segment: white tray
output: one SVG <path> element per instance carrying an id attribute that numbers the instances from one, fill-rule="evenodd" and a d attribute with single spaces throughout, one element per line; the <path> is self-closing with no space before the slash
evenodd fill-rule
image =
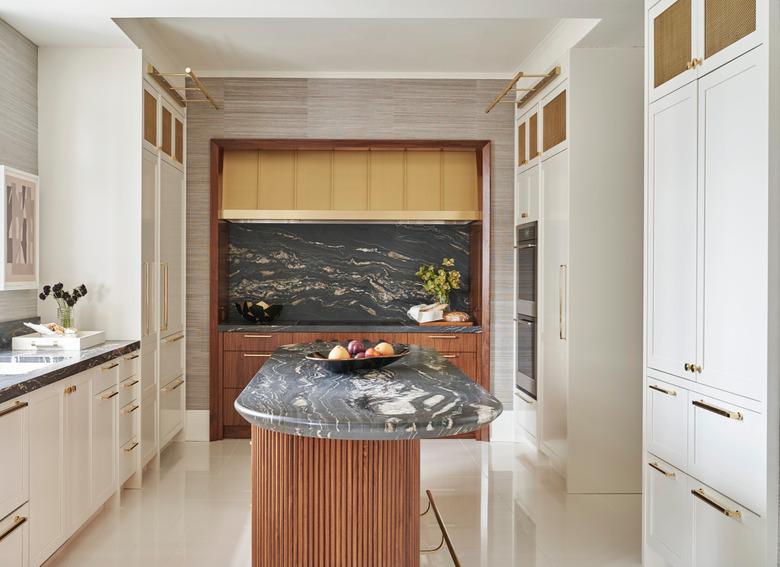
<path id="1" fill-rule="evenodd" d="M 104 331 L 80 331 L 74 335 L 52 336 L 46 336 L 36 333 L 13 337 L 12 342 L 12 350 L 30 350 L 38 348 L 59 348 L 65 350 L 80 350 L 92 347 L 101 344 L 106 341 Z"/>

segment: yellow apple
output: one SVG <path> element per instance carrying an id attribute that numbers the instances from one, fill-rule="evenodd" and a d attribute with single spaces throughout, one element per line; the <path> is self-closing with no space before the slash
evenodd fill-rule
<path id="1" fill-rule="evenodd" d="M 395 354 L 394 350 L 392 345 L 386 342 L 381 342 L 374 347 L 373 347 L 376 351 L 380 353 L 381 356 L 390 356 Z"/>
<path id="2" fill-rule="evenodd" d="M 350 359 L 350 355 L 346 348 L 340 345 L 336 345 L 330 352 L 327 359 L 334 360 L 345 360 Z"/>

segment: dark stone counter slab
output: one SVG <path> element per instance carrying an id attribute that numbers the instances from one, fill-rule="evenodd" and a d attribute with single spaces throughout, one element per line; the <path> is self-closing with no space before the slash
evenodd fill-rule
<path id="1" fill-rule="evenodd" d="M 53 361 L 51 365 L 22 374 L 9 375 L 0 373 L 0 403 L 4 402 L 49 385 L 61 380 L 102 364 L 114 358 L 128 354 L 140 348 L 140 341 L 108 341 L 100 345 L 78 351 L 67 351 L 59 349 L 13 350 L 8 349 L 0 350 L 0 362 L 9 362 L 12 358 L 19 361 L 34 362 L 42 362 Z"/>
<path id="2" fill-rule="evenodd" d="M 281 346 L 268 360 L 235 402 L 236 409 L 248 422 L 259 427 L 292 435 L 335 439 L 376 440 L 435 438 L 470 432 L 491 422 L 501 414 L 502 406 L 498 399 L 468 377 L 434 350 L 412 345 L 408 356 L 382 369 L 362 373 L 332 374 L 316 363 L 305 359 L 307 353 L 323 349 L 322 343 Z"/>
<path id="3" fill-rule="evenodd" d="M 407 324 L 402 322 L 389 324 L 368 322 L 364 323 L 357 322 L 345 324 L 336 322 L 330 323 L 302 323 L 294 322 L 280 322 L 276 324 L 222 324 L 218 325 L 218 332 L 313 332 L 334 333 L 338 332 L 373 333 L 431 333 L 435 334 L 466 333 L 481 333 L 483 329 L 479 326 L 460 326 L 456 324 L 448 326 L 421 326 L 411 321 Z"/>

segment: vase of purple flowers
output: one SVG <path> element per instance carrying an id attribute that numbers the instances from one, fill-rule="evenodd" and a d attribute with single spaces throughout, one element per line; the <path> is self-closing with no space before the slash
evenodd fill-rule
<path id="1" fill-rule="evenodd" d="M 57 283 L 53 285 L 44 285 L 39 295 L 40 300 L 44 300 L 51 295 L 58 304 L 57 315 L 59 325 L 66 329 L 75 327 L 73 310 L 78 300 L 87 294 L 87 290 L 86 285 L 82 284 L 71 291 L 64 290 L 63 283 Z"/>

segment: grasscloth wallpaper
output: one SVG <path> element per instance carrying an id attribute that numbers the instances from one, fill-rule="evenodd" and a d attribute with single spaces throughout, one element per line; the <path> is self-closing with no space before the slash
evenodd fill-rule
<path id="1" fill-rule="evenodd" d="M 31 42 L 4 21 L 0 19 L 0 164 L 36 174 L 38 173 L 38 151 L 37 75 L 38 47 Z M 25 318 L 35 315 L 37 311 L 35 290 L 19 290 L 17 291 L 0 291 L 0 321 Z"/>
<path id="2" fill-rule="evenodd" d="M 505 83 L 497 80 L 448 80 L 292 79 L 229 78 L 205 80 L 210 93 L 220 103 L 219 111 L 205 105 L 191 105 L 188 109 L 187 141 L 187 303 L 188 409 L 208 409 L 208 284 L 209 139 L 214 138 L 283 138 L 486 139 L 492 141 L 492 251 L 491 308 L 492 330 L 491 353 L 494 391 L 504 404 L 512 407 L 512 312 L 513 148 L 514 141 L 512 105 L 501 105 L 489 114 L 484 113 L 485 105 Z"/>

